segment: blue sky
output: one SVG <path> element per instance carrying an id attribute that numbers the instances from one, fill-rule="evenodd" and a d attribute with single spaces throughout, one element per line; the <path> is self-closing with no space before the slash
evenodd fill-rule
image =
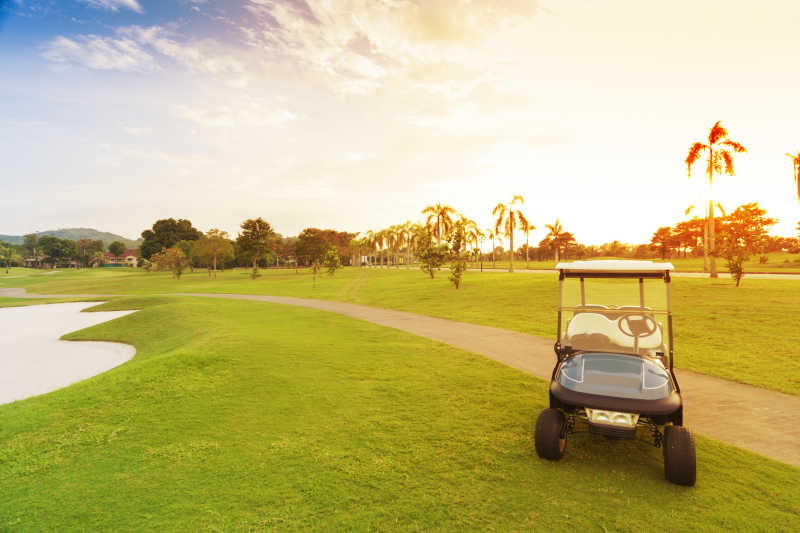
<path id="1" fill-rule="evenodd" d="M 690 203 L 698 204 L 707 194 L 700 179 L 688 180 L 683 160 L 692 141 L 701 140 L 717 119 L 749 150 L 736 161 L 737 176 L 716 178 L 713 195 L 727 209 L 755 200 L 781 221 L 775 232 L 791 236 L 800 217 L 787 152 L 800 152 L 800 106 L 795 105 L 800 75 L 792 66 L 800 53 L 800 6 L 795 2 L 771 2 L 768 6 L 710 0 L 702 4 L 681 0 L 662 6 L 630 1 L 428 0 L 357 0 L 284 2 L 277 0 L 0 0 L 0 158 L 0 233 L 12 234 L 85 225 L 134 237 L 160 217 L 189 217 L 201 231 L 217 226 L 234 234 L 243 218 L 262 216 L 289 236 L 311 225 L 365 232 L 419 218 L 425 205 L 446 201 L 487 228 L 494 205 L 522 193 L 537 241 L 556 218 L 583 243 L 648 241 L 656 227 L 676 222 Z"/>

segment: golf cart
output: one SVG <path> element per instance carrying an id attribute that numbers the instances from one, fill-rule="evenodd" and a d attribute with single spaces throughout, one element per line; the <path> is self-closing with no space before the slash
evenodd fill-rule
<path id="1" fill-rule="evenodd" d="M 550 407 L 539 414 L 535 429 L 535 447 L 539 457 L 558 461 L 564 454 L 567 436 L 574 431 L 578 423 L 592 433 L 606 436 L 610 439 L 635 438 L 637 433 L 649 435 L 655 447 L 663 447 L 665 478 L 673 483 L 690 486 L 695 485 L 696 469 L 694 437 L 683 425 L 683 404 L 679 387 L 673 368 L 673 338 L 670 299 L 670 273 L 673 264 L 636 261 L 601 260 L 558 263 L 560 293 L 558 313 L 558 339 L 554 345 L 557 361 L 552 373 L 549 397 Z"/>

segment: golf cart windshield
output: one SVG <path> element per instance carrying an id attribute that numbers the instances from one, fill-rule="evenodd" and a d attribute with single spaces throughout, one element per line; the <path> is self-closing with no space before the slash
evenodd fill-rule
<path id="1" fill-rule="evenodd" d="M 666 362 L 664 355 L 669 353 L 670 334 L 669 311 L 669 272 L 673 267 L 668 263 L 653 263 L 649 261 L 582 261 L 571 263 L 559 263 L 561 292 L 559 311 L 559 340 L 562 347 L 569 347 L 575 351 L 584 351 L 627 354 L 657 358 Z"/>

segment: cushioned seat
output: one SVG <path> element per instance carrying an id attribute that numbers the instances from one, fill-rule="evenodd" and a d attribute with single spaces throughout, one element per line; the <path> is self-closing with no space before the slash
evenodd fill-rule
<path id="1" fill-rule="evenodd" d="M 611 350 L 615 348 L 634 349 L 634 338 L 623 334 L 619 327 L 619 322 L 622 318 L 610 319 L 603 314 L 592 312 L 578 312 L 568 323 L 562 344 L 571 346 L 576 349 L 589 350 Z M 637 338 L 639 350 L 655 351 L 662 347 L 663 342 L 660 323 L 655 331 L 648 335 Z"/>

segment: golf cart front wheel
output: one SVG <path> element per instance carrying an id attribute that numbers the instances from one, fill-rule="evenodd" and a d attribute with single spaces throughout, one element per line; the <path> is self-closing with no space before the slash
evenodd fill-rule
<path id="1" fill-rule="evenodd" d="M 663 447 L 665 476 L 668 481 L 679 485 L 694 486 L 696 481 L 696 460 L 694 436 L 683 426 L 667 426 L 664 432 Z"/>
<path id="2" fill-rule="evenodd" d="M 536 451 L 539 457 L 554 461 L 563 458 L 566 445 L 566 421 L 562 412 L 557 409 L 548 408 L 541 411 L 537 419 L 535 430 L 535 445 Z"/>

